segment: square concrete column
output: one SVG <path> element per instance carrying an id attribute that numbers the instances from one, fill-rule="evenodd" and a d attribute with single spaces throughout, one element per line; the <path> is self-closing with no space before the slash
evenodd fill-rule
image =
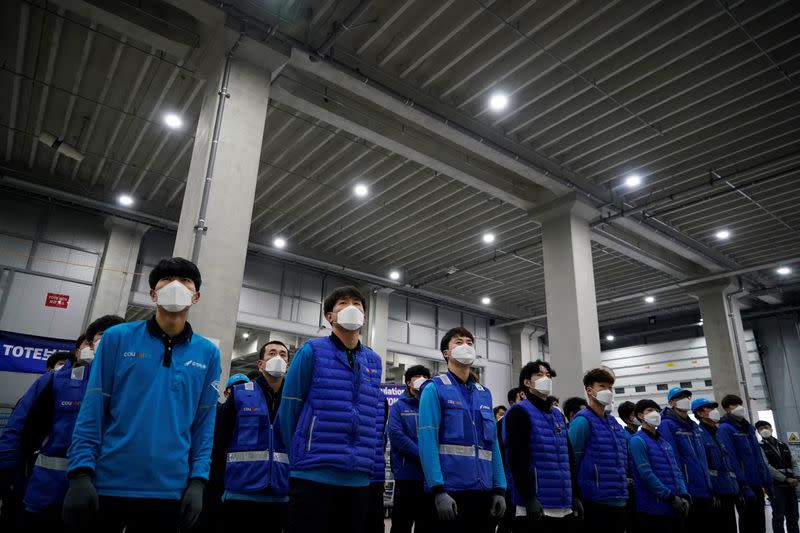
<path id="1" fill-rule="evenodd" d="M 89 316 L 89 322 L 101 316 L 111 314 L 125 317 L 135 274 L 136 266 L 142 238 L 150 226 L 115 217 L 108 217 L 105 222 L 108 234 L 106 243 Z"/>
<path id="2" fill-rule="evenodd" d="M 528 363 L 533 361 L 539 359 L 540 355 L 538 349 L 540 339 L 547 331 L 543 328 L 538 328 L 531 326 L 513 326 L 509 330 L 511 341 L 510 348 L 512 365 L 511 370 L 511 387 L 517 386 L 521 369 Z"/>
<path id="3" fill-rule="evenodd" d="M 270 71 L 240 59 L 241 48 L 231 61 L 230 74 L 216 157 L 209 193 L 205 222 L 206 230 L 200 240 L 197 261 L 203 280 L 200 300 L 190 313 L 189 320 L 196 333 L 219 341 L 224 381 L 228 374 L 237 320 L 240 294 L 249 239 L 252 212 L 270 90 Z M 218 104 L 227 48 L 220 44 L 208 53 L 217 60 L 208 77 L 182 206 L 174 251 L 175 256 L 192 258 Z"/>
<path id="4" fill-rule="evenodd" d="M 543 252 L 548 333 L 551 363 L 558 373 L 558 393 L 563 396 L 583 396 L 582 375 L 587 370 L 600 365 L 600 344 L 589 220 L 597 216 L 598 212 L 571 193 L 531 212 L 532 218 L 542 223 Z"/>
<path id="5" fill-rule="evenodd" d="M 382 365 L 382 376 L 386 377 L 386 358 L 388 339 L 389 315 L 389 298 L 394 289 L 389 288 L 381 288 L 365 286 L 361 288 L 368 300 L 367 309 L 366 328 L 363 334 L 363 342 L 381 357 Z"/>

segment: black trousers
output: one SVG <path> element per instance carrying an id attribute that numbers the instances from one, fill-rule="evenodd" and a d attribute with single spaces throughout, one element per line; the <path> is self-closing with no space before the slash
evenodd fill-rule
<path id="1" fill-rule="evenodd" d="M 257 531 L 261 533 L 282 533 L 286 530 L 288 515 L 288 503 L 274 502 L 257 502 L 237 500 L 227 500 L 222 503 L 221 522 L 217 524 L 217 531 L 228 531 L 234 529 L 245 531 Z"/>
<path id="2" fill-rule="evenodd" d="M 737 505 L 737 510 L 739 514 L 739 531 L 743 533 L 765 533 L 766 528 L 765 521 L 765 500 L 762 488 L 758 487 L 752 489 L 755 494 L 755 498 L 747 498 L 744 508 Z"/>
<path id="3" fill-rule="evenodd" d="M 581 522 L 574 519 L 569 515 L 561 518 L 543 517 L 535 520 L 531 520 L 526 517 L 514 517 L 511 522 L 511 529 L 512 533 L 568 533 L 574 531 L 587 531 L 587 529 L 577 529 L 583 525 Z M 515 509 L 507 509 L 507 512 L 515 513 Z"/>
<path id="4" fill-rule="evenodd" d="M 17 531 L 46 531 L 49 533 L 58 533 L 70 531 L 63 521 L 61 516 L 62 510 L 61 504 L 47 508 L 42 511 L 34 513 L 25 511 L 22 515 L 20 521 Z"/>
<path id="5" fill-rule="evenodd" d="M 732 495 L 719 497 L 720 505 L 718 509 L 711 509 L 708 522 L 709 526 L 709 531 L 714 531 L 714 533 L 737 533 L 737 525 L 735 509 L 735 503 L 736 497 Z"/>
<path id="6" fill-rule="evenodd" d="M 384 506 L 383 502 L 384 486 L 384 482 L 374 482 L 369 485 L 368 505 L 365 526 L 365 533 L 384 533 L 385 529 L 384 516 Z"/>
<path id="7" fill-rule="evenodd" d="M 100 509 L 96 531 L 104 533 L 131 533 L 177 533 L 178 525 L 180 506 L 180 500 L 128 498 L 100 496 L 99 503 Z"/>
<path id="8" fill-rule="evenodd" d="M 439 533 L 494 533 L 497 523 L 497 519 L 491 515 L 491 509 L 492 493 L 487 491 L 463 491 L 448 493 L 457 503 L 457 516 L 455 520 L 449 521 L 441 521 L 435 513 L 434 496 L 429 494 L 429 507 L 434 514 L 433 530 Z"/>
<path id="9" fill-rule="evenodd" d="M 424 481 L 408 480 L 396 480 L 394 486 L 394 495 L 392 511 L 392 520 L 391 533 L 411 533 L 414 526 L 414 533 L 430 533 L 432 517 L 428 498 L 424 492 Z"/>
<path id="10" fill-rule="evenodd" d="M 646 531 L 649 533 L 681 533 L 685 531 L 681 520 L 674 516 L 652 515 L 643 513 L 639 513 L 637 517 L 637 522 L 642 531 Z"/>
<path id="11" fill-rule="evenodd" d="M 292 533 L 338 533 L 346 531 L 352 533 L 364 533 L 369 499 L 369 487 L 345 487 L 330 485 L 302 479 L 290 478 L 290 484 L 287 532 Z"/>
<path id="12" fill-rule="evenodd" d="M 687 533 L 707 533 L 710 531 L 717 531 L 713 519 L 715 515 L 711 499 L 704 499 L 698 498 L 692 500 L 687 518 L 685 522 L 684 529 Z"/>
<path id="13" fill-rule="evenodd" d="M 798 524 L 798 497 L 794 487 L 773 487 L 773 497 L 770 501 L 772 506 L 772 525 L 773 533 L 783 533 L 786 531 L 789 533 L 798 533 L 800 527 Z M 785 520 L 785 531 L 784 529 L 784 519 Z"/>
<path id="14" fill-rule="evenodd" d="M 606 505 L 594 502 L 589 502 L 583 501 L 584 513 L 584 520 L 574 522 L 584 528 L 601 528 L 603 533 L 624 533 L 626 529 L 625 522 L 626 508 L 623 506 L 616 506 Z"/>

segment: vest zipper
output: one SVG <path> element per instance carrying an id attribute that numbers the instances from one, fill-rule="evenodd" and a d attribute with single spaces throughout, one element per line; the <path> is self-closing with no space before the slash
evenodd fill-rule
<path id="1" fill-rule="evenodd" d="M 597 465 L 594 465 L 595 473 L 596 487 L 599 492 L 599 473 Z"/>
<path id="2" fill-rule="evenodd" d="M 314 428 L 317 417 L 317 415 L 314 415 L 310 426 L 307 447 L 307 451 L 310 452 Z"/>

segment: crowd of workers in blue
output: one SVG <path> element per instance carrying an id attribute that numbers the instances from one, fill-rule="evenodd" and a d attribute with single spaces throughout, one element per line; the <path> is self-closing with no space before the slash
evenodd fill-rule
<path id="1" fill-rule="evenodd" d="M 591 369 L 582 377 L 586 396 L 560 402 L 551 395 L 556 371 L 540 359 L 522 367 L 518 386 L 506 394 L 510 407 L 493 407 L 492 395 L 471 369 L 476 359 L 473 333 L 460 327 L 449 330 L 439 344 L 448 371 L 433 377 L 425 366 L 412 366 L 405 373 L 406 392 L 390 409 L 381 391 L 381 358 L 359 340 L 367 302 L 356 287 L 338 287 L 322 304 L 332 335 L 307 341 L 290 360 L 287 346 L 276 340 L 264 345 L 251 378 L 237 373 L 228 379 L 219 402 L 220 354 L 215 344 L 193 332 L 187 319 L 190 307 L 200 299 L 201 277 L 196 265 L 182 258 L 163 259 L 150 273 L 149 282 L 156 313 L 150 320 L 126 323 L 120 316 L 104 316 L 91 323 L 76 343 L 75 352 L 54 354 L 44 373 L 18 402 L 0 439 L 0 525 L 3 531 L 162 532 L 231 530 L 303 533 L 384 531 L 385 448 L 389 441 L 394 488 L 391 532 L 560 532 L 596 530 L 604 532 L 737 532 L 765 532 L 765 495 L 771 499 L 774 532 L 798 532 L 795 466 L 787 446 L 773 437 L 768 422 L 748 423 L 742 399 L 730 393 L 718 404 L 678 387 L 669 391 L 666 408 L 648 399 L 620 404 L 618 412 L 624 426 L 612 415 L 614 373 L 606 367 Z"/>

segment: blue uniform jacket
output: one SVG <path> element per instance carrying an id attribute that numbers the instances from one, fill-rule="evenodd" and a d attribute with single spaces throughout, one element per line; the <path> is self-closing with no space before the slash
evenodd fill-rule
<path id="1" fill-rule="evenodd" d="M 714 494 L 711 483 L 705 449 L 698 425 L 690 419 L 681 419 L 672 408 L 665 408 L 662 412 L 662 421 L 658 428 L 658 432 L 672 447 L 676 461 L 683 474 L 689 495 L 694 499 L 704 499 L 711 498 Z"/>
<path id="2" fill-rule="evenodd" d="M 419 399 L 412 397 L 406 391 L 390 409 L 388 424 L 388 435 L 391 446 L 391 464 L 394 480 L 424 480 L 419 456 L 418 439 Z"/>

